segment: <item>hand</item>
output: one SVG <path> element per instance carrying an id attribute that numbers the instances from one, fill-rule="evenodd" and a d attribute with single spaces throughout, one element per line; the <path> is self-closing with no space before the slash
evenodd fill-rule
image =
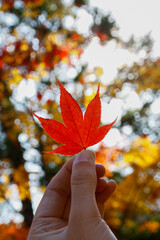
<path id="1" fill-rule="evenodd" d="M 100 178 L 105 174 L 105 168 L 101 165 L 95 165 L 94 161 L 95 159 L 94 153 L 88 150 L 84 150 L 72 158 L 68 161 L 51 181 L 48 186 L 41 201 L 37 210 L 29 233 L 28 240 L 116 240 L 116 238 L 111 231 L 103 219 L 104 204 L 116 188 L 116 183 L 112 180 L 107 183 L 104 179 Z"/>

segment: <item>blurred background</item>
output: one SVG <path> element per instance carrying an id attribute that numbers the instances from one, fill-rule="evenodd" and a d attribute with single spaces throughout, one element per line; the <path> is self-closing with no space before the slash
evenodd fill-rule
<path id="1" fill-rule="evenodd" d="M 160 26 L 159 1 L 117 0 L 105 0 L 4 0 L 0 2 L 0 240 L 25 240 L 35 211 L 49 181 L 57 173 L 68 157 L 56 154 L 44 154 L 43 151 L 51 150 L 58 145 L 46 134 L 39 123 L 33 116 L 33 110 L 40 116 L 62 121 L 59 103 L 60 91 L 56 80 L 61 81 L 65 87 L 77 101 L 83 111 L 94 96 L 100 82 L 100 92 L 102 104 L 102 124 L 110 123 L 118 116 L 117 122 L 102 142 L 92 147 L 96 154 L 96 162 L 103 164 L 106 168 L 106 178 L 112 178 L 118 183 L 117 190 L 106 204 L 105 219 L 119 240 L 137 239 L 144 240 L 160 240 L 160 120 Z"/>

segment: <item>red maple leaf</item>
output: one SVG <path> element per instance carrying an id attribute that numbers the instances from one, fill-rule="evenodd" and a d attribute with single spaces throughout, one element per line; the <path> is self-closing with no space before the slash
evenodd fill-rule
<path id="1" fill-rule="evenodd" d="M 64 124 L 61 123 L 55 120 L 49 119 L 45 119 L 34 114 L 38 118 L 47 134 L 57 142 L 63 144 L 54 150 L 47 153 L 57 153 L 65 155 L 71 155 L 75 154 L 88 147 L 94 145 L 102 140 L 108 132 L 116 120 L 110 124 L 99 127 L 100 123 L 101 115 L 101 102 L 99 96 L 99 86 L 96 95 L 88 105 L 84 117 L 80 107 L 71 95 L 72 94 L 68 93 L 61 83 L 58 81 L 60 88 L 61 92 L 60 99 L 60 105 Z"/>

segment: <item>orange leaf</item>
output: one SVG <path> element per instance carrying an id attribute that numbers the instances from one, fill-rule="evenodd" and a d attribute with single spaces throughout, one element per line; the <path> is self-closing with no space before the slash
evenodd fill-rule
<path id="1" fill-rule="evenodd" d="M 61 83 L 58 81 L 61 90 L 60 103 L 63 121 L 65 123 L 63 124 L 54 120 L 42 118 L 34 114 L 39 120 L 41 122 L 42 126 L 48 135 L 56 141 L 63 144 L 54 150 L 48 153 L 57 153 L 67 155 L 72 155 L 77 153 L 84 149 L 97 143 L 103 139 L 110 129 L 116 120 L 110 124 L 99 127 L 101 115 L 101 104 L 99 96 L 99 86 L 96 95 L 87 107 L 86 111 L 83 119 L 83 114 L 78 104 L 74 99 L 70 93 L 68 93 Z"/>

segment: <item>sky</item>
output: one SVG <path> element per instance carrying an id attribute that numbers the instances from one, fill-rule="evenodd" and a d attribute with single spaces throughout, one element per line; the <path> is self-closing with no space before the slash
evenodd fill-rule
<path id="1" fill-rule="evenodd" d="M 136 0 L 132 1 L 124 0 L 119 1 L 117 0 L 90 0 L 90 5 L 99 7 L 105 12 L 111 12 L 111 15 L 115 20 L 119 28 L 119 35 L 122 39 L 128 41 L 132 34 L 133 34 L 137 40 L 142 37 L 148 33 L 150 33 L 154 41 L 153 54 L 154 57 L 160 56 L 160 16 L 159 12 L 160 6 L 160 0 Z M 86 51 L 84 58 L 86 58 L 90 56 L 89 61 L 89 67 L 93 67 L 97 65 L 102 66 L 104 70 L 104 75 L 102 79 L 105 83 L 113 80 L 116 75 L 117 71 L 117 67 L 119 67 L 124 63 L 130 64 L 134 61 L 136 61 L 143 56 L 144 52 L 142 50 L 137 57 L 133 54 L 129 54 L 127 50 L 116 49 L 116 44 L 112 41 L 107 44 L 103 47 L 98 44 L 98 39 L 94 38 L 91 44 Z"/>
<path id="2" fill-rule="evenodd" d="M 159 12 L 160 4 L 159 0 L 133 0 L 135 1 L 131 0 L 130 1 L 126 0 L 90 0 L 90 4 L 94 6 L 97 6 L 101 8 L 105 11 L 111 11 L 113 17 L 116 21 L 118 25 L 120 28 L 119 32 L 122 37 L 126 40 L 130 37 L 130 35 L 134 34 L 134 36 L 139 37 L 144 35 L 149 32 L 151 32 L 153 37 L 156 41 L 156 46 L 157 48 L 160 40 L 160 16 Z M 160 47 L 159 49 L 158 48 L 160 54 Z"/>

